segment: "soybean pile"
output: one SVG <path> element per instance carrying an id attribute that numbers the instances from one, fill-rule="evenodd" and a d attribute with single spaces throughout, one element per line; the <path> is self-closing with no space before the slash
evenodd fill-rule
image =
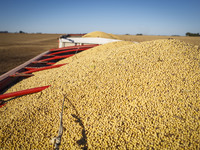
<path id="1" fill-rule="evenodd" d="M 60 149 L 168 149 L 200 149 L 200 56 L 199 49 L 193 45 L 188 44 L 184 42 L 172 39 L 166 39 L 139 43 L 135 44 L 123 41 L 105 44 L 77 54 L 74 56 L 63 60 L 58 63 L 70 63 L 62 67 L 34 73 L 34 76 L 20 82 L 6 92 L 11 92 L 40 86 L 51 85 L 49 88 L 39 93 L 28 95 L 14 99 L 5 106 L 0 109 L 1 115 L 1 130 L 0 138 L 1 148 L 10 149 L 14 147 L 17 149 L 49 149 L 54 147 L 50 142 L 53 137 L 57 136 L 59 125 L 59 114 L 61 111 L 62 101 L 65 94 L 65 100 L 63 116 L 63 125 L 65 129 L 62 138 Z"/>
<path id="2" fill-rule="evenodd" d="M 120 39 L 118 36 L 110 33 L 106 33 L 101 31 L 93 31 L 95 32 L 91 32 L 83 36 L 84 37 L 97 37 L 102 38 L 115 39 Z"/>

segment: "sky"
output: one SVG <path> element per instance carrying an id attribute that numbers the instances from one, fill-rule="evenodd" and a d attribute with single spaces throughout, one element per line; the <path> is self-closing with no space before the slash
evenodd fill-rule
<path id="1" fill-rule="evenodd" d="M 87 33 L 95 31 L 101 31 L 116 34 L 136 34 L 140 33 L 146 35 L 185 35 L 185 32 L 200 33 L 200 0 L 0 0 L 0 31 L 17 32 L 22 31 L 30 33 L 35 33 L 39 32 L 44 33 Z"/>

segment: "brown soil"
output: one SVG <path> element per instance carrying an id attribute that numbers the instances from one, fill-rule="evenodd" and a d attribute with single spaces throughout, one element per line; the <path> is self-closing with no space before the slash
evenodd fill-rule
<path id="1" fill-rule="evenodd" d="M 0 36 L 0 75 L 14 68 L 32 58 L 43 52 L 44 52 L 52 48 L 57 48 L 58 46 L 57 38 L 61 35 L 57 34 L 18 34 L 6 33 L 8 34 L 1 33 Z"/>
<path id="2" fill-rule="evenodd" d="M 121 40 L 130 41 L 134 41 L 138 42 L 149 41 L 160 39 L 167 39 L 171 38 L 180 40 L 191 44 L 200 46 L 200 37 L 193 37 L 177 36 L 149 36 L 145 35 L 141 36 L 131 35 L 117 35 L 119 36 Z"/>

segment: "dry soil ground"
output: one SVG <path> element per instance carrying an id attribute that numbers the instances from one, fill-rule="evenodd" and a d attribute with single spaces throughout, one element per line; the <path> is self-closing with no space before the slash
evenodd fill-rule
<path id="1" fill-rule="evenodd" d="M 57 38 L 61 35 L 57 34 L 10 34 L 12 33 L 7 34 L 1 33 L 0 36 L 0 75 L 14 68 L 19 65 L 36 56 L 39 54 L 52 48 L 57 48 L 58 46 Z M 119 35 L 122 40 L 131 41 L 138 41 L 136 42 L 148 41 L 158 39 L 162 39 L 173 38 L 177 39 L 196 45 L 200 46 L 200 37 L 184 37 L 178 36 L 174 37 L 170 36 L 145 36 L 125 35 Z"/>
<path id="2" fill-rule="evenodd" d="M 189 43 L 200 46 L 200 37 L 193 37 L 177 36 L 144 36 L 128 35 L 119 35 L 120 38 L 127 41 L 134 41 L 138 42 L 149 41 L 159 39 L 166 39 L 171 38 L 176 39 L 187 42 L 188 43 Z"/>
<path id="3" fill-rule="evenodd" d="M 61 35 L 57 34 L 23 34 L 1 33 L 0 36 L 0 75 L 14 68 L 19 65 L 36 56 L 39 54 L 52 48 L 57 48 L 58 46 L 57 38 Z"/>

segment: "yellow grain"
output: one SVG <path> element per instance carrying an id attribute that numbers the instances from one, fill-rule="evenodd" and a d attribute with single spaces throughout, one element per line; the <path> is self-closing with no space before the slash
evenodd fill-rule
<path id="1" fill-rule="evenodd" d="M 120 39 L 119 36 L 109 33 L 107 33 L 99 31 L 96 31 L 89 33 L 83 36 L 84 37 L 97 37 L 102 38 L 115 39 Z"/>
<path id="2" fill-rule="evenodd" d="M 148 149 L 200 149 L 199 119 L 200 113 L 200 65 L 199 67 L 200 59 L 199 51 L 195 46 L 176 40 L 155 40 L 157 41 L 143 42 L 138 44 L 134 44 L 130 42 L 117 42 L 105 44 L 77 54 L 77 55 L 61 61 L 58 63 L 64 63 L 68 62 L 69 64 L 59 68 L 38 72 L 32 77 L 22 81 L 10 88 L 7 92 L 10 92 L 39 86 L 52 85 L 51 87 L 39 93 L 21 97 L 9 102 L 8 104 L 0 109 L 1 115 L 1 131 L 0 140 L 2 148 L 13 147 L 13 142 L 17 150 L 21 147 L 25 149 L 31 148 L 48 149 L 53 148 L 49 143 L 53 136 L 57 135 L 59 124 L 59 112 L 61 111 L 62 95 L 65 94 L 69 100 L 65 100 L 65 106 L 63 120 L 63 125 L 65 129 L 62 139 L 61 149 L 80 149 L 85 146 L 91 149 Z M 78 141 L 83 138 L 86 142 L 78 145 Z M 85 136 L 83 136 L 83 128 L 85 131 Z"/>

